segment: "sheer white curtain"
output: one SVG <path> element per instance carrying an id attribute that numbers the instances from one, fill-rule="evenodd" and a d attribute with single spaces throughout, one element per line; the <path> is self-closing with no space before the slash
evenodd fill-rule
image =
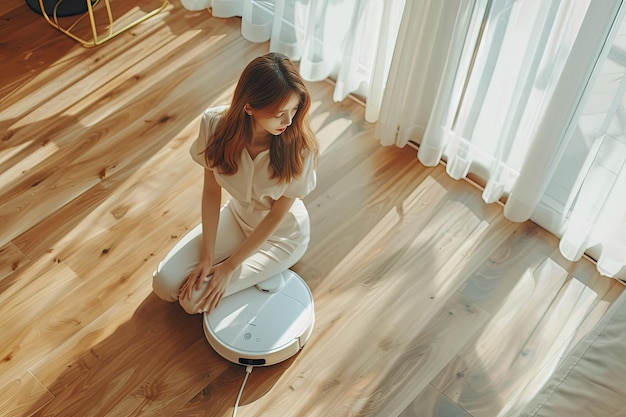
<path id="1" fill-rule="evenodd" d="M 242 16 L 241 35 L 252 42 L 270 42 L 269 51 L 282 52 L 298 63 L 301 75 L 308 81 L 320 81 L 329 78 L 335 80 L 334 100 L 340 101 L 353 93 L 366 99 L 366 119 L 373 122 L 378 115 L 405 0 L 180 0 L 184 7 L 192 11 L 210 8 L 214 17 Z"/>
<path id="2" fill-rule="evenodd" d="M 598 80 L 590 88 L 590 94 L 577 126 L 579 135 L 590 146 L 576 180 L 575 184 L 566 204 L 567 220 L 560 249 L 569 259 L 579 259 L 585 251 L 598 259 L 598 268 L 603 275 L 626 278 L 626 269 L 624 259 L 626 255 L 626 59 L 626 21 L 622 20 L 618 33 L 609 51 L 609 55 L 599 70 Z"/>
<path id="3" fill-rule="evenodd" d="M 449 176 L 459 179 L 473 173 L 486 181 L 482 199 L 488 204 L 506 198 L 504 215 L 514 221 L 533 220 L 562 237 L 561 248 L 564 255 L 575 261 L 587 250 L 599 250 L 599 269 L 605 275 L 626 278 L 625 187 L 623 136 L 597 134 L 598 141 L 583 137 L 578 124 L 603 63 L 607 61 L 613 40 L 617 39 L 624 12 L 622 0 L 557 0 L 529 1 L 501 0 L 416 0 L 406 4 L 377 128 L 381 144 L 403 146 L 410 141 L 419 145 L 418 159 L 427 166 L 436 165 L 443 158 Z M 587 147 L 571 159 L 572 137 Z M 566 165 L 568 176 L 556 171 Z M 554 182 L 561 175 L 566 180 Z M 607 224 L 614 225 L 608 234 Z"/>

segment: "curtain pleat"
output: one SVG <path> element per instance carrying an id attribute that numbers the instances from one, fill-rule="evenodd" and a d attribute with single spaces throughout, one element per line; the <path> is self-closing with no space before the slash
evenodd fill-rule
<path id="1" fill-rule="evenodd" d="M 403 16 L 389 75 L 382 102 L 379 121 L 376 128 L 376 133 L 383 145 L 405 146 L 411 140 L 416 141 L 420 140 L 428 123 L 433 104 L 446 62 L 447 51 L 454 27 L 457 13 L 464 2 L 454 2 L 434 0 L 407 2 Z"/>
<path id="2" fill-rule="evenodd" d="M 568 130 L 573 128 L 582 108 L 580 104 L 587 86 L 592 77 L 596 64 L 601 57 L 603 48 L 615 16 L 616 10 L 610 7 L 589 7 L 586 14 L 570 54 L 556 83 L 554 91 L 543 110 L 536 128 L 529 138 L 530 146 L 516 182 L 509 196 L 510 205 L 505 206 L 505 216 L 514 221 L 524 221 L 530 218 L 544 193 L 565 150 L 571 137 Z M 605 22 L 605 30 L 597 30 L 598 22 Z M 592 63 L 584 66 L 580 63 Z"/>

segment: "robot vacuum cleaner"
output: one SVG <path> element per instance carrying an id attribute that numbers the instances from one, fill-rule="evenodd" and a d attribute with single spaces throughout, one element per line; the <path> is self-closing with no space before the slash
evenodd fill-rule
<path id="1" fill-rule="evenodd" d="M 288 270 L 254 286 L 223 298 L 218 307 L 203 317 L 204 332 L 211 347 L 221 356 L 234 363 L 249 366 L 269 366 L 285 360 L 299 352 L 308 340 L 312 332 L 314 324 L 314 306 L 312 293 L 302 278 L 291 270 Z"/>

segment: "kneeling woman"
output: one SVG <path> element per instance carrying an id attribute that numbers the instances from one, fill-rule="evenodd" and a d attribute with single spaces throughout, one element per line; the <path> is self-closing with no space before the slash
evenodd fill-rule
<path id="1" fill-rule="evenodd" d="M 160 264 L 153 278 L 153 289 L 158 296 L 167 301 L 178 301 L 188 313 L 208 312 L 217 307 L 223 297 L 257 284 L 289 268 L 303 256 L 309 242 L 310 230 L 308 213 L 301 199 L 315 187 L 318 144 L 308 122 L 310 96 L 296 68 L 288 58 L 279 53 L 270 53 L 252 60 L 241 74 L 230 106 L 210 108 L 203 113 L 199 135 L 190 150 L 192 158 L 205 168 L 202 198 L 202 222 L 179 241 Z M 220 209 L 222 187 L 233 197 Z"/>

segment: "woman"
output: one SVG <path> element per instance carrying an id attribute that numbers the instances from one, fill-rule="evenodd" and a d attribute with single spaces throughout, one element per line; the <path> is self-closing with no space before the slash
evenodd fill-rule
<path id="1" fill-rule="evenodd" d="M 190 149 L 191 157 L 205 168 L 202 201 L 202 223 L 181 239 L 159 265 L 153 280 L 153 289 L 158 296 L 167 301 L 178 301 L 189 314 L 207 312 L 217 307 L 223 297 L 257 284 L 289 268 L 304 255 L 310 236 L 308 213 L 301 199 L 315 187 L 318 144 L 308 122 L 310 96 L 296 68 L 286 56 L 276 53 L 269 53 L 251 61 L 242 73 L 229 106 L 210 108 L 203 113 L 199 136 Z M 222 187 L 233 197 L 220 209 Z"/>

